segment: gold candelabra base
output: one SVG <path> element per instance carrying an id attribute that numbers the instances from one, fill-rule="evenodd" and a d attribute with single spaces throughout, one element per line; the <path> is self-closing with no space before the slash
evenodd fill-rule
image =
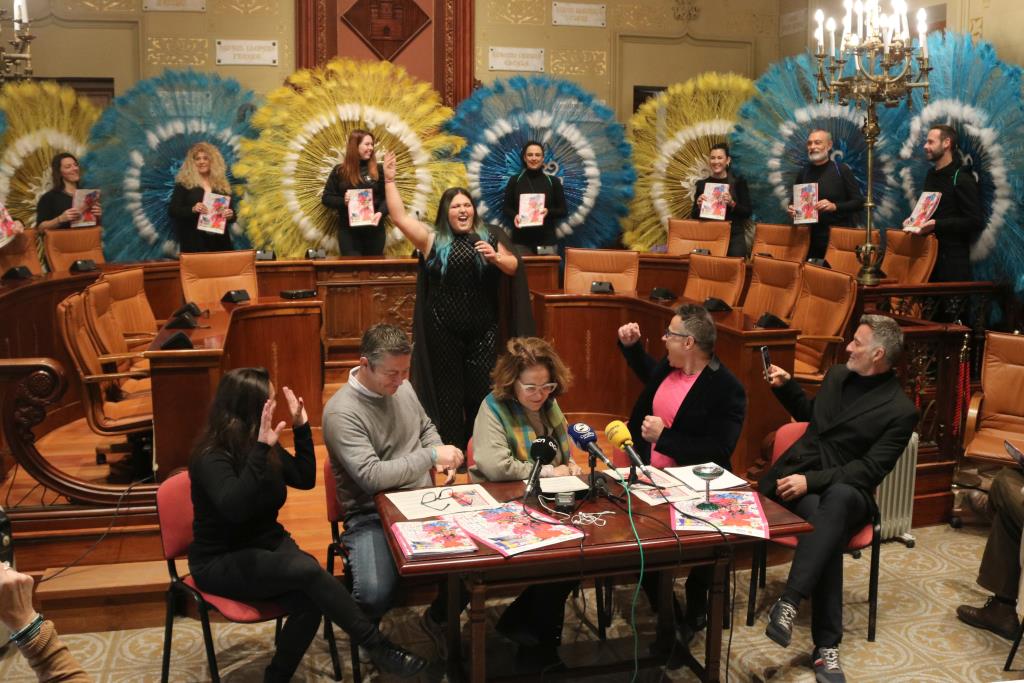
<path id="1" fill-rule="evenodd" d="M 871 286 L 877 285 L 880 283 L 882 275 L 880 268 L 881 252 L 877 245 L 870 243 L 867 243 L 856 246 L 856 253 L 861 266 L 858 272 L 857 279 L 860 284 Z"/>

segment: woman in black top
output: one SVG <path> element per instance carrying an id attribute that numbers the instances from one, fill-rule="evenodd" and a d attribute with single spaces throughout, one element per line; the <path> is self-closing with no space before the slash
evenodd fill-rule
<path id="1" fill-rule="evenodd" d="M 77 158 L 72 154 L 65 152 L 56 155 L 51 162 L 51 169 L 53 188 L 42 195 L 37 205 L 36 228 L 41 232 L 49 229 L 66 228 L 81 218 L 81 209 L 72 208 L 74 193 L 78 189 L 81 178 L 81 171 Z M 102 213 L 101 206 L 98 202 L 92 209 L 98 223 Z"/>
<path id="2" fill-rule="evenodd" d="M 230 231 L 235 221 L 237 209 L 226 174 L 226 164 L 218 149 L 209 143 L 200 142 L 190 148 L 176 178 L 168 210 L 178 238 L 180 251 L 184 253 L 233 250 Z M 214 193 L 231 197 L 229 207 L 224 213 L 227 220 L 224 233 L 220 234 L 198 230 L 199 216 L 208 212 L 208 208 L 203 202 L 206 192 Z"/>
<path id="3" fill-rule="evenodd" d="M 303 402 L 286 387 L 282 388 L 292 419 L 296 453 L 293 457 L 277 443 L 285 422 L 272 425 L 276 403 L 267 371 L 261 368 L 238 368 L 225 374 L 218 387 L 205 429 L 194 447 L 189 467 L 194 518 L 194 539 L 189 551 L 189 567 L 197 586 L 204 591 L 238 600 L 275 600 L 288 608 L 290 614 L 279 636 L 275 654 L 265 674 L 264 681 L 289 681 L 317 630 L 322 614 L 346 631 L 352 640 L 366 648 L 380 670 L 409 677 L 424 667 L 424 660 L 391 644 L 364 615 L 343 585 L 322 568 L 318 560 L 301 550 L 277 519 L 289 486 L 309 490 L 315 486 L 317 468 L 310 428 Z"/>
<path id="4" fill-rule="evenodd" d="M 544 148 L 541 142 L 530 140 L 523 146 L 520 156 L 523 163 L 523 171 L 511 177 L 506 187 L 503 208 L 504 215 L 513 221 L 515 228 L 512 233 L 512 240 L 514 244 L 524 247 L 529 251 L 535 251 L 535 247 L 555 245 L 557 238 L 555 230 L 557 223 L 566 215 L 566 203 L 562 185 L 558 177 L 546 174 L 543 169 L 544 163 Z M 524 194 L 544 194 L 544 221 L 542 226 L 528 227 L 520 227 L 520 197 Z"/>
<path id="5" fill-rule="evenodd" d="M 745 224 L 752 214 L 752 209 L 748 187 L 744 179 L 733 174 L 730 168 L 731 160 L 727 143 L 718 143 L 712 146 L 708 159 L 711 175 L 698 181 L 695 186 L 695 194 L 691 217 L 699 219 L 701 207 L 706 198 L 705 187 L 707 183 L 725 183 L 730 187 L 724 198 L 727 206 L 724 220 L 731 221 L 730 239 L 727 255 L 745 257 L 747 253 L 745 233 Z"/>
<path id="6" fill-rule="evenodd" d="M 340 253 L 345 256 L 378 256 L 383 254 L 386 236 L 381 220 L 387 213 L 384 191 L 383 177 L 380 173 L 374 153 L 375 138 L 367 131 L 359 129 L 350 132 L 344 160 L 332 170 L 327 179 L 322 196 L 322 204 L 339 212 L 339 225 L 338 240 Z M 373 225 L 351 226 L 348 208 L 351 191 L 360 189 L 371 189 L 373 194 Z"/>

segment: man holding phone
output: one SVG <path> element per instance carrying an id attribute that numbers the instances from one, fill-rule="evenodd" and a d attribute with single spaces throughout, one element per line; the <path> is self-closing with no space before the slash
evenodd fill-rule
<path id="1" fill-rule="evenodd" d="M 769 363 L 766 374 L 776 396 L 796 420 L 809 422 L 806 432 L 773 465 L 759 482 L 760 493 L 775 499 L 813 524 L 813 531 L 800 537 L 784 592 L 770 611 L 766 635 L 784 648 L 790 644 L 793 622 L 803 599 L 813 597 L 811 628 L 815 648 L 813 656 L 817 682 L 835 683 L 845 681 L 837 650 L 842 637 L 842 553 L 850 537 L 871 519 L 876 506 L 872 492 L 894 466 L 908 443 L 918 419 L 915 406 L 905 395 L 892 369 L 903 347 L 903 335 L 896 321 L 881 315 L 863 315 L 847 350 L 850 356 L 846 364 L 832 367 L 826 374 L 819 392 L 811 399 L 785 370 Z"/>

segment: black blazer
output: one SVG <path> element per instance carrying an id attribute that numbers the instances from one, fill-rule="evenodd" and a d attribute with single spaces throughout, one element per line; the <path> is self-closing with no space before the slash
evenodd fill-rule
<path id="1" fill-rule="evenodd" d="M 731 456 L 739 437 L 745 417 L 747 400 L 744 387 L 728 369 L 714 357 L 697 379 L 679 408 L 670 427 L 666 427 L 655 445 L 659 452 L 672 458 L 682 467 L 712 461 L 726 469 L 731 469 Z M 645 463 L 650 463 L 651 445 L 640 436 L 643 419 L 652 413 L 653 399 L 659 386 L 672 370 L 667 358 L 657 361 L 644 351 L 640 342 L 627 347 L 619 342 L 619 346 L 629 366 L 645 385 L 634 406 L 628 425 L 637 453 Z"/>
<path id="2" fill-rule="evenodd" d="M 816 396 L 809 399 L 798 383 L 793 379 L 773 391 L 795 420 L 809 422 L 806 433 L 787 450 L 760 480 L 759 489 L 762 494 L 775 497 L 777 479 L 794 474 L 805 474 L 809 493 L 819 493 L 832 484 L 845 483 L 858 489 L 866 495 L 871 509 L 875 508 L 873 492 L 887 473 L 892 470 L 910 439 L 918 420 L 918 414 L 914 405 L 904 393 L 895 376 L 860 397 L 845 409 L 840 406 L 843 382 L 852 372 L 844 365 L 835 365 L 828 371 Z"/>

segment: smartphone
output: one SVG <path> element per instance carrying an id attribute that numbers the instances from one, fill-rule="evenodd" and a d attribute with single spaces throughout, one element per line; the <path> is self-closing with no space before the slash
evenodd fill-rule
<path id="1" fill-rule="evenodd" d="M 766 381 L 769 381 L 769 374 L 771 363 L 769 352 L 767 346 L 761 346 L 760 351 L 762 360 L 763 370 L 764 376 Z"/>

